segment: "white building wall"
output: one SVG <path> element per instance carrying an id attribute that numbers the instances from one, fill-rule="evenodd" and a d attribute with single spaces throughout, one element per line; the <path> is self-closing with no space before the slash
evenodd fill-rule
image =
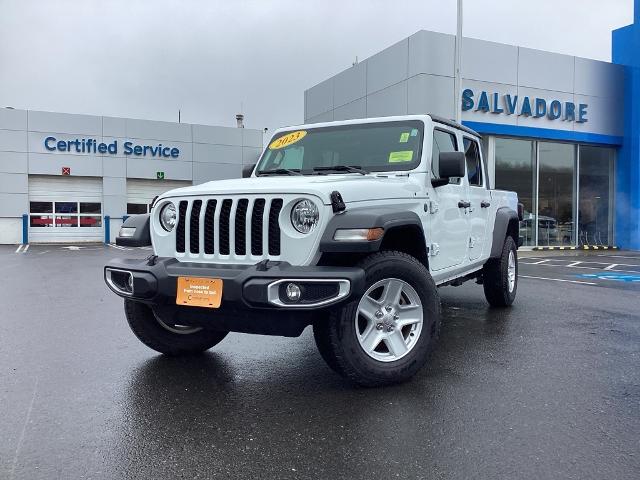
<path id="1" fill-rule="evenodd" d="M 4 189 L 0 189 L 0 243 L 18 243 L 22 236 L 22 214 L 26 213 L 28 204 L 28 189 L 21 190 L 14 188 L 13 181 L 23 186 L 27 180 L 28 166 L 27 123 L 27 111 L 0 109 L 0 184 L 4 185 Z"/>
<path id="2" fill-rule="evenodd" d="M 103 214 L 111 217 L 112 232 L 116 232 L 126 211 L 126 178 L 156 179 L 158 172 L 164 172 L 165 180 L 181 180 L 199 184 L 207 181 L 240 177 L 243 165 L 255 162 L 262 151 L 263 132 L 258 130 L 86 115 L 7 109 L 0 109 L 0 243 L 16 243 L 22 240 L 22 215 L 28 213 L 28 175 L 62 175 L 62 167 L 71 167 L 71 176 L 102 177 L 103 195 Z M 112 154 L 48 151 L 43 142 L 50 135 L 59 140 L 92 139 L 107 143 L 118 140 L 118 154 Z M 163 145 L 180 148 L 179 158 L 124 155 L 123 148 L 125 140 L 142 145 Z"/>
<path id="3" fill-rule="evenodd" d="M 599 61 L 475 39 L 465 38 L 463 42 L 462 87 L 474 90 L 476 103 L 481 92 L 518 95 L 520 100 L 526 95 L 577 104 L 588 103 L 588 122 L 584 123 L 492 113 L 473 110 L 463 112 L 463 121 L 468 121 L 622 136 L 622 114 L 623 70 L 621 66 Z M 305 91 L 305 122 L 312 123 L 331 120 L 407 114 L 430 113 L 453 119 L 455 102 L 454 82 L 455 36 L 427 31 L 420 31 L 410 37 L 395 44 L 373 56 Z"/>

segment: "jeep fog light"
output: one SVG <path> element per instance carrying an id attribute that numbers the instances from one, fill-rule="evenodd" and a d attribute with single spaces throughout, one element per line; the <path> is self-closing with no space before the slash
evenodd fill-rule
<path id="1" fill-rule="evenodd" d="M 311 200 L 305 199 L 296 203 L 291 212 L 291 222 L 294 228 L 300 233 L 307 234 L 314 230 L 319 221 L 319 210 L 315 203 Z"/>
<path id="2" fill-rule="evenodd" d="M 301 294 L 301 290 L 299 286 L 297 284 L 293 283 L 289 283 L 286 288 L 286 292 L 287 298 L 291 301 L 296 302 L 300 300 Z"/>
<path id="3" fill-rule="evenodd" d="M 376 241 L 383 237 L 384 232 L 384 228 L 370 228 L 368 229 L 339 229 L 335 231 L 334 238 L 335 241 Z"/>
<path id="4" fill-rule="evenodd" d="M 159 218 L 161 226 L 168 232 L 172 231 L 176 224 L 177 218 L 176 209 L 173 203 L 167 203 L 160 211 Z"/>

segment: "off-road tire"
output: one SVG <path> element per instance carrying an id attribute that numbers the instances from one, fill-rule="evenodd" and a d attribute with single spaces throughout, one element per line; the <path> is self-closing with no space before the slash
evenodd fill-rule
<path id="1" fill-rule="evenodd" d="M 490 305 L 496 307 L 506 307 L 511 305 L 515 299 L 517 290 L 518 278 L 518 267 L 516 243 L 510 235 L 505 240 L 500 257 L 487 261 L 483 268 L 483 284 L 485 296 Z M 512 290 L 509 289 L 508 266 L 510 252 L 513 252 L 515 263 L 515 284 Z"/>
<path id="2" fill-rule="evenodd" d="M 383 251 L 367 257 L 357 265 L 365 271 L 365 291 L 381 279 L 395 278 L 405 281 L 413 287 L 419 296 L 423 309 L 423 323 L 421 332 L 416 344 L 403 358 L 389 362 L 379 361 L 369 356 L 363 349 L 358 341 L 355 324 L 356 313 L 361 296 L 331 311 L 328 317 L 320 318 L 315 322 L 313 328 L 315 341 L 319 352 L 330 368 L 356 384 L 367 387 L 381 386 L 403 382 L 414 376 L 426 363 L 440 330 L 440 300 L 436 286 L 427 268 L 415 258 L 403 252 L 391 251 Z"/>
<path id="3" fill-rule="evenodd" d="M 156 318 L 151 308 L 143 303 L 125 299 L 124 304 L 125 312 L 128 323 L 132 331 L 141 342 L 153 350 L 167 355 L 176 356 L 194 354 L 205 351 L 216 345 L 225 338 L 228 332 L 202 329 L 186 334 L 174 333 L 162 326 Z"/>

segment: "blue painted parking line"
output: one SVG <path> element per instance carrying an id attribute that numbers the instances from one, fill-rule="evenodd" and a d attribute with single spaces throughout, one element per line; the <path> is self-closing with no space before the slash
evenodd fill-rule
<path id="1" fill-rule="evenodd" d="M 593 274 L 581 274 L 576 276 L 580 278 L 595 278 L 603 280 L 609 280 L 625 282 L 640 282 L 640 274 L 629 274 L 607 273 L 595 273 Z"/>

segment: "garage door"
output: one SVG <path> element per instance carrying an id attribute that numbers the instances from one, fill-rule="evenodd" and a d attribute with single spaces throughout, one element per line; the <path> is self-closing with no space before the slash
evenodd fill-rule
<path id="1" fill-rule="evenodd" d="M 102 178 L 92 177 L 35 176 L 31 175 L 29 179 L 29 239 L 33 242 L 91 242 L 103 240 Z"/>
<path id="2" fill-rule="evenodd" d="M 147 213 L 149 205 L 155 197 L 173 189 L 182 187 L 191 186 L 191 182 L 187 181 L 167 180 L 157 180 L 127 179 L 127 215 Z"/>

